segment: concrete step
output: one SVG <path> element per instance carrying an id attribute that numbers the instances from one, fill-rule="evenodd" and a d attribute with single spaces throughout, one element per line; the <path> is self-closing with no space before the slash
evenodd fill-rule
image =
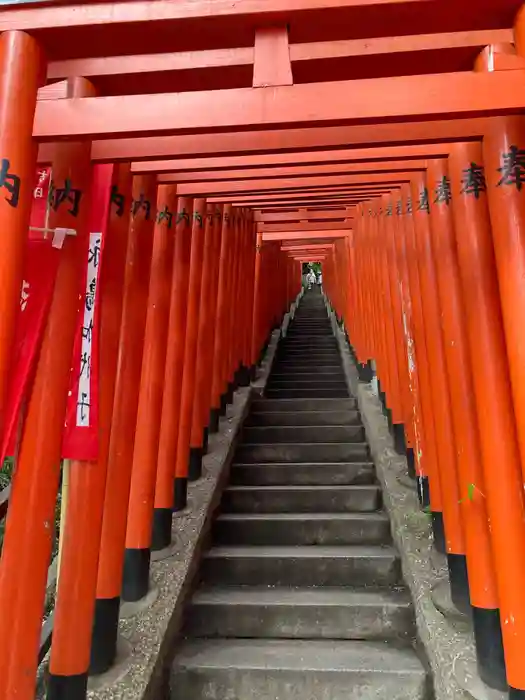
<path id="1" fill-rule="evenodd" d="M 391 546 L 252 546 L 228 546 L 214 547 L 205 554 L 202 561 L 201 573 L 202 581 L 207 584 L 237 585 L 300 586 L 349 586 L 360 587 L 371 586 L 384 587 L 398 585 L 400 581 L 400 562 L 396 551 Z"/>
<path id="2" fill-rule="evenodd" d="M 329 370 L 329 371 L 318 372 L 313 366 L 303 371 L 298 371 L 292 372 L 288 370 L 284 371 L 278 371 L 280 367 L 276 366 L 271 375 L 270 380 L 286 380 L 290 379 L 299 380 L 308 380 L 315 379 L 319 381 L 331 381 L 336 380 L 345 381 L 345 375 L 342 367 Z"/>
<path id="3" fill-rule="evenodd" d="M 272 368 L 272 372 L 276 372 L 276 367 L 283 366 L 287 368 L 298 367 L 306 367 L 309 372 L 314 362 L 323 367 L 335 367 L 340 371 L 342 367 L 342 363 L 340 353 L 334 349 L 326 349 L 322 350 L 316 349 L 302 349 L 281 353 L 276 355 Z"/>
<path id="4" fill-rule="evenodd" d="M 251 413 L 245 422 L 245 427 L 272 426 L 345 426 L 362 425 L 359 411 L 308 411 L 296 413 L 284 411 L 278 412 L 269 412 Z"/>
<path id="5" fill-rule="evenodd" d="M 364 544 L 377 545 L 389 543 L 391 537 L 388 517 L 383 512 L 369 513 L 288 513 L 223 513 L 217 519 L 214 525 L 215 543 L 222 545 L 246 545 L 261 546 L 294 545 L 326 545 L 330 546 Z"/>
<path id="6" fill-rule="evenodd" d="M 348 392 L 347 388 L 333 389 L 320 388 L 316 389 L 309 388 L 305 389 L 267 389 L 265 394 L 268 398 L 277 399 L 302 398 L 344 398 L 348 396 Z"/>
<path id="7" fill-rule="evenodd" d="M 289 324 L 289 330 L 307 335 L 313 333 L 322 333 L 328 336 L 333 336 L 332 327 L 328 320 L 322 321 L 320 320 L 316 322 L 303 320 L 294 320 Z"/>
<path id="8" fill-rule="evenodd" d="M 221 505 L 223 512 L 258 513 L 308 513 L 369 512 L 377 510 L 381 507 L 380 488 L 374 484 L 369 485 L 317 486 L 282 485 L 276 486 L 230 486 L 224 490 Z"/>
<path id="9" fill-rule="evenodd" d="M 326 340 L 321 341 L 290 341 L 285 344 L 281 344 L 278 349 L 277 354 L 280 355 L 296 352 L 306 352 L 310 351 L 319 352 L 339 352 L 337 344 L 335 340 Z"/>
<path id="10" fill-rule="evenodd" d="M 315 338 L 334 338 L 333 334 L 330 327 L 325 327 L 305 326 L 299 327 L 294 325 L 290 325 L 287 330 L 286 338 L 304 338 L 308 339 Z"/>
<path id="11" fill-rule="evenodd" d="M 346 388 L 346 384 L 344 379 L 326 379 L 313 376 L 310 379 L 304 380 L 291 377 L 281 380 L 270 377 L 267 386 L 267 390 L 278 389 L 307 389 L 311 388 L 316 389 L 337 389 L 341 387 Z"/>
<path id="12" fill-rule="evenodd" d="M 340 361 L 328 364 L 315 364 L 306 362 L 296 363 L 288 361 L 280 361 L 275 363 L 272 370 L 272 374 L 285 374 L 289 376 L 293 376 L 296 374 L 310 374 L 315 373 L 317 377 L 321 375 L 340 374 L 342 371 L 342 366 Z"/>
<path id="13" fill-rule="evenodd" d="M 311 463 L 277 463 L 247 464 L 233 463 L 230 472 L 230 484 L 235 485 L 259 485 L 263 486 L 280 485 L 335 485 L 368 484 L 373 483 L 375 476 L 374 463 L 347 462 L 333 463 Z"/>
<path id="14" fill-rule="evenodd" d="M 287 340 L 281 342 L 278 348 L 278 354 L 286 353 L 295 350 L 302 350 L 307 351 L 308 349 L 325 350 L 331 350 L 338 351 L 338 346 L 336 340 L 332 338 L 319 337 L 319 338 L 312 337 L 308 339 L 304 338 L 299 339 L 291 338 L 287 336 Z"/>
<path id="15" fill-rule="evenodd" d="M 290 362 L 294 362 L 308 365 L 314 363 L 330 365 L 337 364 L 341 365 L 341 359 L 338 350 L 334 348 L 313 348 L 309 349 L 290 349 L 285 352 L 277 354 L 276 359 L 276 365 L 283 361 Z"/>
<path id="16" fill-rule="evenodd" d="M 254 444 L 259 444 L 315 442 L 326 443 L 361 442 L 366 440 L 363 426 L 321 425 L 319 426 L 260 426 L 243 428 L 242 435 L 243 442 Z"/>
<path id="17" fill-rule="evenodd" d="M 254 412 L 280 412 L 282 411 L 298 413 L 304 411 L 336 411 L 357 410 L 357 402 L 355 398 L 348 397 L 343 399 L 314 399 L 316 398 L 271 400 L 272 399 L 253 399 L 250 409 Z"/>
<path id="18" fill-rule="evenodd" d="M 361 462 L 368 461 L 370 456 L 368 444 L 364 443 L 312 443 L 294 444 L 262 445 L 242 444 L 237 447 L 234 460 L 241 463 L 288 462 L 344 462 L 357 461 Z"/>
<path id="19" fill-rule="evenodd" d="M 414 620 L 411 599 L 405 590 L 366 591 L 343 588 L 309 589 L 303 588 L 266 588 L 261 586 L 246 588 L 240 587 L 201 589 L 193 597 L 189 611 L 186 633 L 194 637 L 316 639 L 409 640 L 414 634 Z"/>
<path id="20" fill-rule="evenodd" d="M 315 640 L 210 640 L 198 639 L 182 643 L 171 673 L 171 697 L 176 700 L 371 700 L 422 700 L 428 697 L 426 673 L 414 651 L 383 642 Z"/>
<path id="21" fill-rule="evenodd" d="M 315 368 L 309 365 L 300 365 L 298 366 L 293 363 L 276 362 L 272 370 L 272 377 L 291 376 L 310 376 L 315 373 L 315 376 L 324 375 L 328 378 L 333 375 L 344 377 L 344 372 L 341 363 L 330 365 L 326 365 Z"/>

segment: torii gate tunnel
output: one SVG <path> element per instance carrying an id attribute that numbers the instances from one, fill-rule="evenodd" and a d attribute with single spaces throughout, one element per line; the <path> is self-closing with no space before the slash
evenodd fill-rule
<path id="1" fill-rule="evenodd" d="M 105 672 L 115 660 L 120 601 L 139 601 L 147 595 L 151 552 L 170 546 L 174 514 L 187 506 L 187 483 L 199 479 L 209 433 L 214 433 L 237 387 L 250 385 L 270 336 L 302 289 L 302 261 L 322 262 L 324 290 L 346 333 L 362 381 L 375 372 L 393 434 L 416 472 L 422 507 L 430 510 L 436 544 L 447 554 L 454 600 L 472 607 L 480 673 L 490 684 L 492 666 L 502 660 L 511 699 L 525 698 L 525 126 L 525 13 L 519 0 L 118 0 L 0 2 L 0 432 L 3 442 L 15 425 L 15 477 L 1 507 L 6 525 L 0 564 L 0 700 L 31 700 L 41 654 L 50 651 L 48 699 L 84 698 L 88 674 Z M 51 648 L 40 643 L 61 458 L 67 458 L 67 520 L 60 540 L 60 565 Z M 44 277 L 36 324 L 20 339 L 29 261 L 35 262 L 34 241 L 47 244 L 36 256 L 36 268 Z M 42 221 L 35 225 L 36 176 L 52 173 Z M 19 366 L 23 341 L 32 346 L 25 369 Z"/>

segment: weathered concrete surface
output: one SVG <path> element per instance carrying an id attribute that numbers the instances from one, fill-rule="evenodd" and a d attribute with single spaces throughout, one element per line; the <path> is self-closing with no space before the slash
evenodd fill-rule
<path id="1" fill-rule="evenodd" d="M 189 700 L 194 698 L 260 700 L 375 700 L 419 700 L 425 696 L 426 679 L 424 671 L 416 656 L 382 642 L 327 640 L 300 641 L 228 639 L 187 642 L 178 657 L 173 679 L 179 697 Z M 231 694 L 231 687 L 236 689 L 235 695 Z M 185 673 L 187 666 L 192 673 Z"/>
<path id="2" fill-rule="evenodd" d="M 429 516 L 421 511 L 415 490 L 409 490 L 399 482 L 399 476 L 407 472 L 406 459 L 395 454 L 386 419 L 382 413 L 379 400 L 371 385 L 360 383 L 344 335 L 337 325 L 335 318 L 331 313 L 333 327 L 337 337 L 349 386 L 358 403 L 378 478 L 382 484 L 384 504 L 390 516 L 394 541 L 400 553 L 404 580 L 410 589 L 414 602 L 418 635 L 431 667 L 436 700 L 473 700 L 460 687 L 455 679 L 454 664 L 463 661 L 471 671 L 475 668 L 475 656 L 472 633 L 462 625 L 455 626 L 437 610 L 432 599 L 432 589 L 439 579 L 443 579 L 447 574 L 443 558 L 433 555 L 431 527 Z"/>
<path id="3" fill-rule="evenodd" d="M 209 453 L 203 460 L 203 478 L 188 487 L 188 508 L 173 520 L 173 556 L 152 563 L 151 570 L 152 587 L 158 589 L 158 595 L 152 604 L 138 615 L 121 620 L 120 631 L 127 654 L 123 655 L 119 667 L 111 670 L 106 678 L 93 680 L 98 689 L 88 692 L 88 700 L 162 700 L 167 697 L 168 671 L 177 637 L 181 630 L 183 608 L 193 589 L 193 581 L 198 568 L 202 551 L 206 544 L 213 513 L 219 502 L 224 485 L 227 481 L 230 463 L 241 427 L 249 409 L 250 398 L 263 392 L 274 358 L 280 331 L 275 331 L 252 388 L 241 389 L 237 392 L 225 418 L 221 420 L 219 433 L 210 436 Z M 98 690 L 101 680 L 108 684 Z"/>

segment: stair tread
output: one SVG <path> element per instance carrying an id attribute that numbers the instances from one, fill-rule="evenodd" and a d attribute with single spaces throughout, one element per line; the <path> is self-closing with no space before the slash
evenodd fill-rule
<path id="1" fill-rule="evenodd" d="M 397 606 L 411 607 L 412 603 L 409 593 L 403 588 L 376 590 L 355 589 L 344 587 L 335 587 L 303 588 L 278 586 L 274 587 L 262 586 L 216 586 L 199 589 L 192 598 L 192 604 L 222 605 L 227 604 L 289 606 L 379 606 Z"/>
<path id="2" fill-rule="evenodd" d="M 369 512 L 337 512 L 321 513 L 317 512 L 307 513 L 283 513 L 279 512 L 273 513 L 221 513 L 216 520 L 224 520 L 247 521 L 245 520 L 263 521 L 267 519 L 294 522 L 294 521 L 315 520 L 320 521 L 329 519 L 335 521 L 366 521 L 389 522 L 388 515 L 382 511 L 371 511 Z"/>
<path id="3" fill-rule="evenodd" d="M 335 491 L 339 492 L 344 491 L 357 491 L 366 492 L 371 490 L 378 491 L 380 488 L 378 484 L 346 484 L 342 485 L 253 485 L 229 485 L 224 491 L 244 492 L 249 491 L 263 491 L 267 493 L 273 491 L 307 492 L 314 491 Z"/>
<path id="4" fill-rule="evenodd" d="M 350 442 L 329 442 L 325 443 L 321 442 L 297 442 L 263 443 L 242 443 L 242 448 L 263 447 L 270 447 L 274 445 L 278 447 L 295 446 L 314 446 L 318 447 L 323 446 L 328 446 L 332 447 L 335 445 L 367 446 L 369 444 L 365 441 L 354 441 Z"/>
<path id="5" fill-rule="evenodd" d="M 392 545 L 383 545 L 276 545 L 262 545 L 258 546 L 238 545 L 222 545 L 214 546 L 203 556 L 212 558 L 223 557 L 250 557 L 273 558 L 286 556 L 292 558 L 319 558 L 323 557 L 347 559 L 353 557 L 379 558 L 388 557 L 398 557 L 398 553 Z"/>
<path id="6" fill-rule="evenodd" d="M 318 468 L 323 467 L 343 467 L 348 466 L 355 467 L 362 466 L 373 467 L 374 465 L 372 461 L 338 462 L 269 462 L 247 463 L 234 461 L 231 467 L 259 467 L 263 466 L 274 467 L 281 467 L 285 468 L 294 466 Z"/>
<path id="7" fill-rule="evenodd" d="M 183 643 L 175 661 L 175 666 L 251 669 L 286 671 L 313 671 L 317 673 L 348 672 L 376 672 L 389 673 L 397 676 L 414 674 L 418 676 L 425 676 L 425 671 L 415 652 L 409 648 L 400 648 L 393 643 L 344 640 L 277 640 L 219 639 L 217 640 L 188 640 Z"/>

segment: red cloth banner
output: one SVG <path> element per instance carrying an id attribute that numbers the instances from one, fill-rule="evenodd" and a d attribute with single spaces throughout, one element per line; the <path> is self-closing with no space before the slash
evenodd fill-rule
<path id="1" fill-rule="evenodd" d="M 45 229 L 47 224 L 47 200 L 50 178 L 50 168 L 39 169 L 36 175 L 30 222 L 29 238 L 20 301 L 20 313 L 18 318 L 15 343 L 14 362 L 5 424 L 0 444 L 0 465 L 7 456 L 12 456 L 15 452 L 22 405 L 31 383 L 53 291 L 58 265 L 59 251 L 52 247 L 52 237 L 44 238 Z"/>
<path id="2" fill-rule="evenodd" d="M 93 168 L 93 175 L 89 243 L 84 270 L 84 288 L 80 299 L 78 320 L 73 357 L 62 453 L 63 458 L 84 461 L 95 461 L 98 457 L 99 440 L 98 435 L 99 355 L 100 298 L 99 293 L 105 234 L 108 220 L 113 165 L 98 165 Z"/>

